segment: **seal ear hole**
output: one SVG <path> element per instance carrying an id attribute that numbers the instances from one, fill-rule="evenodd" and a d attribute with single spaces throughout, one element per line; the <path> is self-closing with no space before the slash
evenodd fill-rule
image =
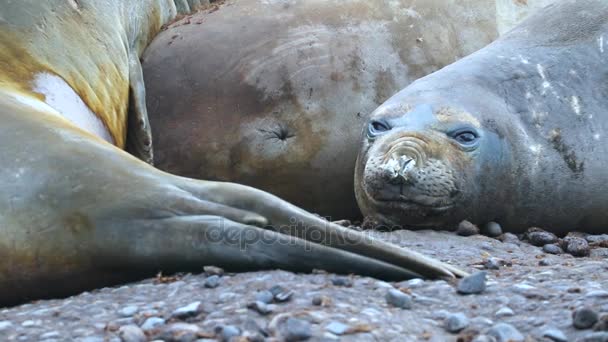
<path id="1" fill-rule="evenodd" d="M 270 129 L 257 129 L 265 135 L 267 140 L 274 140 L 285 141 L 295 136 L 285 124 L 279 123 L 274 128 Z"/>

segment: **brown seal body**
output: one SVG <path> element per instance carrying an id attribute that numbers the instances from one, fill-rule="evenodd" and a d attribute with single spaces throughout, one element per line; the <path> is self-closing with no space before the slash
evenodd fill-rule
<path id="1" fill-rule="evenodd" d="M 561 235 L 571 231 L 606 232 L 608 197 L 608 151 L 605 134 L 608 123 L 607 109 L 608 38 L 608 2 L 599 0 L 563 0 L 547 7 L 487 47 L 439 71 L 417 81 L 388 100 L 373 113 L 363 136 L 356 174 L 357 197 L 364 213 L 392 226 L 427 227 L 451 227 L 466 219 L 481 225 L 491 221 L 499 222 L 505 230 L 519 232 L 531 227 L 541 227 Z"/>
<path id="2" fill-rule="evenodd" d="M 245 1 L 229 1 L 218 10 L 187 17 L 175 23 L 157 37 L 145 53 L 143 63 L 157 167 L 173 173 L 195 178 L 240 182 L 266 190 L 319 214 L 336 218 L 355 218 L 360 216 L 353 190 L 353 176 L 360 132 L 371 111 L 393 94 L 413 81 L 457 60 L 486 45 L 497 37 L 495 9 L 484 0 L 451 1 L 371 0 L 289 1 Z"/>

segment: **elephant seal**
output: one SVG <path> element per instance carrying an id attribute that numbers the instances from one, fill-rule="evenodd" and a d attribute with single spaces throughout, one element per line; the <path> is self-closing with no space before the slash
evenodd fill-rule
<path id="1" fill-rule="evenodd" d="M 428 277 L 462 275 L 456 268 L 329 223 L 270 194 L 243 185 L 194 180 L 165 173 L 123 151 L 124 147 L 132 146 L 132 152 L 149 161 L 153 160 L 139 56 L 150 40 L 178 14 L 176 2 L 167 0 L 134 1 L 56 0 L 3 1 L 0 6 L 0 215 L 0 305 L 8 305 L 32 299 L 69 295 L 83 290 L 153 274 L 157 271 L 199 270 L 204 265 L 214 264 L 232 270 L 282 268 L 297 271 L 308 271 L 317 268 L 344 273 L 352 272 L 386 278 Z M 203 1 L 179 1 L 181 8 L 189 10 Z"/>
<path id="2" fill-rule="evenodd" d="M 240 0 L 227 2 L 217 10 L 198 13 L 178 21 L 156 37 L 143 55 L 143 66 L 155 154 L 155 166 L 168 172 L 194 178 L 239 182 L 265 190 L 318 214 L 336 219 L 361 217 L 354 195 L 353 177 L 360 133 L 370 113 L 392 95 L 412 82 L 485 46 L 497 37 L 496 9 L 485 0 L 450 1 L 376 0 L 275 1 Z"/>
<path id="3" fill-rule="evenodd" d="M 608 74 L 608 2 L 601 0 L 563 0 L 548 6 L 487 47 L 439 71 L 417 81 L 394 96 L 373 112 L 364 134 L 356 169 L 356 193 L 362 212 L 390 226 L 427 227 L 431 226 L 450 227 L 465 219 L 480 224 L 492 221 L 499 222 L 507 231 L 520 232 L 531 226 L 540 226 L 559 234 L 574 230 L 606 232 L 608 197 L 608 146 L 605 142 L 608 123 L 608 84 L 605 79 Z"/>

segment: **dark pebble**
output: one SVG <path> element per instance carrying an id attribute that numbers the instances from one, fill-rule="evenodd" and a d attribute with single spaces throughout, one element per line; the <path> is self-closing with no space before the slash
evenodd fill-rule
<path id="1" fill-rule="evenodd" d="M 599 321 L 594 325 L 593 329 L 596 331 L 604 331 L 608 332 L 608 314 L 602 314 L 604 315 L 600 316 Z"/>
<path id="2" fill-rule="evenodd" d="M 588 329 L 594 326 L 598 322 L 599 318 L 598 314 L 592 308 L 584 307 L 586 308 L 581 308 L 574 310 L 572 316 L 573 322 L 573 326 L 578 329 Z"/>
<path id="3" fill-rule="evenodd" d="M 207 288 L 217 288 L 220 284 L 220 276 L 216 275 L 212 275 L 212 276 L 207 277 L 204 282 L 204 286 Z"/>
<path id="4" fill-rule="evenodd" d="M 532 245 L 536 246 L 541 247 L 547 244 L 552 244 L 558 242 L 558 237 L 554 234 L 543 230 L 539 228 L 530 228 L 526 234 L 529 241 Z"/>
<path id="5" fill-rule="evenodd" d="M 563 239 L 562 246 L 566 252 L 574 256 L 579 257 L 583 257 L 588 256 L 590 252 L 590 248 L 588 242 L 584 238 L 578 237 L 571 237 L 569 236 Z"/>
<path id="6" fill-rule="evenodd" d="M 275 301 L 280 303 L 289 301 L 293 295 L 293 291 L 288 290 L 283 287 L 279 285 L 276 285 L 269 289 L 269 292 L 272 293 Z"/>
<path id="7" fill-rule="evenodd" d="M 486 272 L 478 272 L 462 279 L 459 283 L 457 288 L 457 292 L 461 294 L 476 294 L 480 293 L 484 291 L 486 287 Z"/>
<path id="8" fill-rule="evenodd" d="M 309 339 L 312 335 L 312 328 L 311 324 L 307 321 L 301 319 L 290 317 L 281 326 L 281 331 L 285 341 L 290 342 L 303 341 Z"/>
<path id="9" fill-rule="evenodd" d="M 562 248 L 555 244 L 547 244 L 543 246 L 543 252 L 544 252 L 548 254 L 552 254 L 556 255 L 563 254 L 563 252 Z"/>
<path id="10" fill-rule="evenodd" d="M 331 281 L 334 286 L 351 287 L 352 287 L 353 283 L 351 279 L 346 277 L 333 277 L 331 280 Z"/>
<path id="11" fill-rule="evenodd" d="M 461 236 L 470 236 L 474 235 L 479 234 L 479 228 L 471 222 L 464 220 L 458 226 L 456 233 Z"/>
<path id="12" fill-rule="evenodd" d="M 501 225 L 495 222 L 488 222 L 484 227 L 482 231 L 483 234 L 489 237 L 493 237 L 494 238 L 499 236 L 503 234 Z"/>
<path id="13" fill-rule="evenodd" d="M 551 264 L 551 262 L 550 261 L 546 259 L 541 259 L 543 260 L 540 260 L 538 264 L 540 265 L 538 266 L 550 266 Z"/>

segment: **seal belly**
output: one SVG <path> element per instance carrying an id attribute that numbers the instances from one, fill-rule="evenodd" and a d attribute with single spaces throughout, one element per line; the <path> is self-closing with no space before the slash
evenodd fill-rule
<path id="1" fill-rule="evenodd" d="M 62 116 L 78 127 L 101 138 L 110 143 L 114 144 L 114 140 L 111 135 L 108 129 L 95 113 L 91 110 L 71 86 L 60 77 L 50 73 L 43 72 L 38 74 L 34 77 L 33 84 L 33 91 L 44 96 L 44 102 L 56 111 Z"/>

